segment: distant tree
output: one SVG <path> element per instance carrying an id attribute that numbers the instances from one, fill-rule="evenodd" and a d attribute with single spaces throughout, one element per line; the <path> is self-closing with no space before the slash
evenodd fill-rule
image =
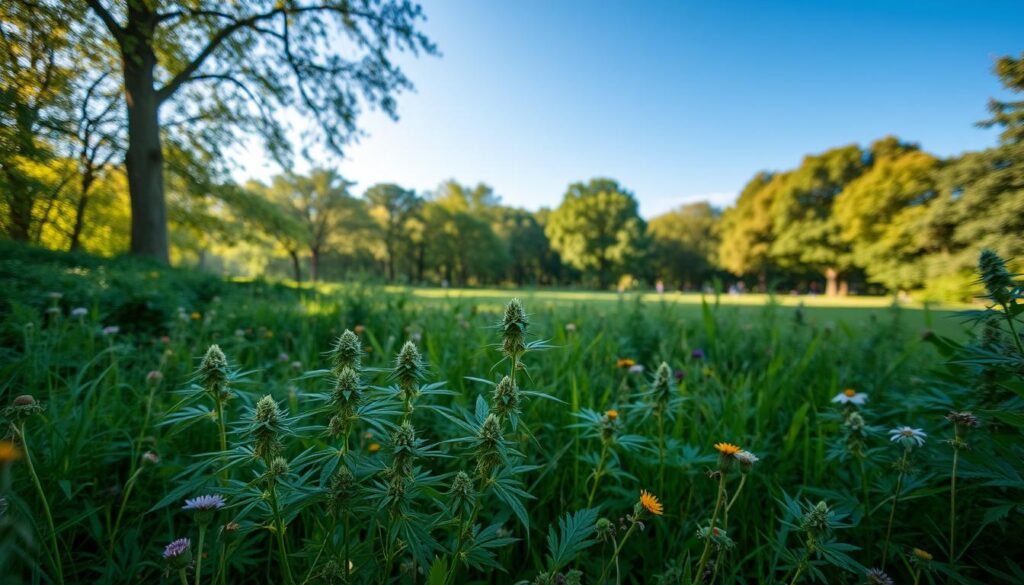
<path id="1" fill-rule="evenodd" d="M 545 259 L 551 254 L 550 243 L 542 226 L 535 215 L 528 210 L 513 208 L 501 208 L 500 220 L 497 224 L 497 234 L 505 243 L 508 252 L 510 276 L 512 281 L 521 286 L 527 283 L 539 283 L 544 279 Z"/>
<path id="2" fill-rule="evenodd" d="M 744 187 L 734 205 L 723 212 L 719 228 L 720 241 L 718 259 L 720 265 L 737 276 L 752 274 L 757 275 L 762 288 L 767 287 L 767 275 L 770 262 L 770 247 L 773 240 L 773 222 L 772 211 L 775 197 L 786 180 L 786 174 L 774 174 L 762 172 L 754 176 Z"/>
<path id="3" fill-rule="evenodd" d="M 67 18 L 94 37 L 102 36 L 104 45 L 121 65 L 127 120 L 127 174 L 132 206 L 132 252 L 168 261 L 167 207 L 164 193 L 165 143 L 174 143 L 202 153 L 207 175 L 218 169 L 225 146 L 237 141 L 241 132 L 261 134 L 273 156 L 283 159 L 287 153 L 285 131 L 276 110 L 295 107 L 324 128 L 320 136 L 329 149 L 339 152 L 355 133 L 360 102 L 378 106 L 393 117 L 396 93 L 411 86 L 389 53 L 394 50 L 435 53 L 434 45 L 415 28 L 422 15 L 420 7 L 407 0 L 302 2 L 269 0 L 226 3 L 212 0 L 157 2 L 131 1 L 113 7 L 102 0 L 85 0 L 88 11 L 80 9 L 77 1 L 63 0 Z"/>
<path id="4" fill-rule="evenodd" d="M 855 266 L 849 244 L 840 237 L 840 228 L 832 216 L 832 208 L 837 197 L 847 185 L 863 173 L 868 163 L 864 152 L 856 145 L 831 149 L 818 155 L 806 156 L 800 167 L 786 175 L 773 200 L 772 213 L 772 232 L 774 236 L 769 252 L 773 260 L 784 268 L 814 270 L 824 275 L 826 280 L 826 295 L 845 294 L 845 274 Z"/>
<path id="5" fill-rule="evenodd" d="M 310 255 L 310 277 L 314 282 L 319 278 L 321 256 L 332 240 L 357 237 L 368 229 L 370 221 L 365 208 L 360 201 L 350 195 L 348 189 L 352 183 L 345 180 L 334 170 L 316 169 L 305 176 L 292 174 L 276 176 L 269 187 L 270 197 L 284 207 L 301 227 L 302 242 Z"/>
<path id="6" fill-rule="evenodd" d="M 439 274 L 445 281 L 467 285 L 472 279 L 482 283 L 498 281 L 504 275 L 508 262 L 508 251 L 492 227 L 492 222 L 500 213 L 499 200 L 490 187 L 482 183 L 472 187 L 463 186 L 454 181 L 447 181 L 440 186 L 424 209 L 425 230 L 428 255 L 432 264 L 438 267 Z"/>
<path id="7" fill-rule="evenodd" d="M 923 284 L 924 276 L 921 260 L 931 244 L 922 238 L 918 226 L 928 210 L 928 204 L 937 196 L 936 177 L 941 162 L 933 156 L 919 150 L 916 145 L 902 143 L 892 137 L 875 142 L 871 148 L 871 168 L 848 184 L 836 198 L 833 211 L 835 222 L 839 225 L 842 238 L 850 245 L 856 264 L 864 270 L 869 279 L 893 290 L 916 288 Z"/>
<path id="8" fill-rule="evenodd" d="M 291 263 L 293 279 L 297 282 L 303 281 L 301 255 L 306 245 L 305 227 L 299 215 L 295 211 L 293 204 L 280 194 L 274 196 L 269 187 L 257 181 L 249 181 L 243 188 L 234 190 L 224 198 L 238 214 L 240 219 L 249 229 L 250 233 L 263 233 L 288 256 Z"/>
<path id="9" fill-rule="evenodd" d="M 1018 259 L 1024 258 L 1024 175 L 1024 100 L 1003 102 L 992 100 L 988 106 L 992 116 L 980 125 L 1001 128 L 1000 145 L 978 152 L 970 152 L 949 162 L 937 177 L 939 195 L 931 205 L 922 223 L 921 235 L 935 247 L 927 259 L 929 278 L 940 279 L 949 274 L 960 272 L 966 281 L 981 248 L 992 248 L 1005 258 Z M 995 71 L 1005 88 L 1015 94 L 1024 93 L 1024 53 L 1018 58 L 1006 56 L 996 60 Z"/>
<path id="10" fill-rule="evenodd" d="M 74 37 L 66 23 L 71 14 L 58 6 L 31 4 L 18 0 L 0 3 L 0 232 L 12 239 L 20 241 L 37 241 L 56 210 L 67 186 L 74 177 L 67 165 L 45 166 L 60 156 L 56 145 L 62 132 L 61 122 L 73 108 L 69 87 L 76 73 L 62 54 Z"/>
<path id="11" fill-rule="evenodd" d="M 545 230 L 552 246 L 568 264 L 579 270 L 595 273 L 602 288 L 606 288 L 613 279 L 628 270 L 640 254 L 644 243 L 645 223 L 639 215 L 637 202 L 633 194 L 621 187 L 616 181 L 609 179 L 593 179 L 587 183 L 574 183 L 570 185 L 559 207 L 552 212 Z"/>
<path id="12" fill-rule="evenodd" d="M 684 205 L 652 219 L 647 225 L 651 259 L 656 276 L 678 284 L 688 283 L 692 285 L 701 283 L 711 275 L 716 265 L 719 245 L 718 222 L 721 214 L 706 201 Z"/>
<path id="13" fill-rule="evenodd" d="M 409 223 L 414 217 L 422 204 L 422 200 L 412 191 L 404 189 L 394 184 L 376 184 L 367 190 L 365 194 L 371 216 L 379 226 L 383 242 L 385 257 L 386 276 L 389 281 L 394 281 L 396 259 L 401 249 L 406 246 L 409 239 Z"/>

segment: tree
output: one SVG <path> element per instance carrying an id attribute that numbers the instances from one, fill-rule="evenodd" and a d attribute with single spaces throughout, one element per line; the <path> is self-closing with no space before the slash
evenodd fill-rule
<path id="1" fill-rule="evenodd" d="M 428 255 L 432 264 L 438 267 L 439 275 L 446 281 L 467 285 L 472 280 L 482 283 L 498 281 L 504 274 L 509 261 L 507 249 L 492 227 L 492 223 L 499 213 L 499 199 L 488 185 L 480 183 L 471 188 L 450 180 L 442 184 L 424 207 L 425 235 Z"/>
<path id="2" fill-rule="evenodd" d="M 680 284 L 685 283 L 689 285 L 700 284 L 712 274 L 716 265 L 719 244 L 718 223 L 721 213 L 706 202 L 699 202 L 681 206 L 651 220 L 648 224 L 648 237 L 651 243 L 651 260 L 657 277 Z"/>
<path id="3" fill-rule="evenodd" d="M 46 169 L 45 165 L 57 158 L 56 143 L 60 133 L 60 121 L 72 107 L 68 87 L 75 73 L 61 54 L 73 37 L 66 23 L 70 15 L 59 7 L 45 5 L 35 6 L 21 1 L 13 0 L 0 4 L 0 212 L 0 231 L 12 239 L 26 242 L 38 240 L 73 175 L 65 172 L 54 178 L 49 171 L 65 168 L 59 165 Z"/>
<path id="4" fill-rule="evenodd" d="M 546 233 L 553 247 L 567 263 L 581 271 L 590 271 L 596 274 L 600 286 L 605 289 L 613 278 L 624 272 L 637 257 L 644 244 L 645 223 L 638 213 L 638 204 L 633 194 L 623 188 L 614 180 L 597 178 L 585 183 L 574 183 L 570 185 L 559 207 L 551 213 L 546 229 Z"/>
<path id="5" fill-rule="evenodd" d="M 275 111 L 294 107 L 311 117 L 324 131 L 318 134 L 328 148 L 338 154 L 356 133 L 356 121 L 361 102 L 377 106 L 394 117 L 396 94 L 412 85 L 388 54 L 393 50 L 435 53 L 435 48 L 415 26 L 423 16 L 420 8 L 407 0 L 338 0 L 322 2 L 259 0 L 226 3 L 212 0 L 166 3 L 130 1 L 119 7 L 106 6 L 103 0 L 85 0 L 100 29 L 85 21 L 83 28 L 105 32 L 107 45 L 121 64 L 127 116 L 127 143 L 126 163 L 132 213 L 132 252 L 168 261 L 167 207 L 164 192 L 165 140 L 203 152 L 210 162 L 205 171 L 215 170 L 225 146 L 236 141 L 241 133 L 254 132 L 262 136 L 271 154 L 282 160 L 288 155 L 284 129 Z M 175 118 L 165 123 L 161 116 L 172 112 Z"/>
<path id="6" fill-rule="evenodd" d="M 520 286 L 530 282 L 535 284 L 543 281 L 545 268 L 544 261 L 550 254 L 550 243 L 541 225 L 534 214 L 525 209 L 509 208 L 505 207 L 500 209 L 500 217 L 496 227 L 497 234 L 505 243 L 509 260 L 510 279 Z"/>
<path id="7" fill-rule="evenodd" d="M 301 241 L 310 254 L 310 279 L 316 281 L 319 277 L 321 256 L 330 241 L 344 236 L 350 238 L 357 237 L 369 227 L 369 219 L 361 202 L 350 195 L 347 188 L 353 184 L 345 180 L 334 170 L 316 169 L 306 176 L 291 174 L 278 176 L 273 179 L 269 188 L 270 197 L 285 209 L 301 227 Z M 292 255 L 293 262 L 297 262 L 297 255 Z"/>
<path id="8" fill-rule="evenodd" d="M 780 265 L 786 268 L 810 268 L 823 274 L 826 279 L 826 295 L 845 294 L 845 273 L 855 265 L 848 245 L 840 236 L 840 228 L 831 215 L 835 200 L 845 187 L 865 170 L 867 163 L 865 155 L 857 144 L 828 150 L 822 154 L 806 156 L 800 167 L 787 175 L 773 201 L 772 214 L 772 232 L 775 238 L 770 247 L 770 256 Z"/>
<path id="9" fill-rule="evenodd" d="M 787 179 L 787 173 L 777 174 L 760 172 L 747 183 L 741 192 L 734 206 L 726 209 L 722 215 L 720 233 L 721 242 L 718 256 L 720 265 L 737 276 L 756 273 L 763 291 L 767 286 L 767 275 L 770 262 L 770 249 L 773 238 L 773 225 L 772 210 L 775 198 Z"/>
<path id="10" fill-rule="evenodd" d="M 930 244 L 921 238 L 917 227 L 937 193 L 936 176 L 941 162 L 933 156 L 919 150 L 917 146 L 899 142 L 894 138 L 886 138 L 871 145 L 871 168 L 846 186 L 836 198 L 833 211 L 835 221 L 840 227 L 842 239 L 850 245 L 856 264 L 864 270 L 870 280 L 880 283 L 891 290 L 908 289 L 920 286 L 924 280 L 921 260 Z"/>
<path id="11" fill-rule="evenodd" d="M 386 276 L 389 281 L 394 281 L 396 259 L 400 250 L 409 240 L 409 223 L 422 205 L 422 200 L 412 191 L 403 189 L 396 184 L 376 184 L 369 188 L 365 194 L 371 216 L 379 225 L 383 240 L 385 255 Z"/>

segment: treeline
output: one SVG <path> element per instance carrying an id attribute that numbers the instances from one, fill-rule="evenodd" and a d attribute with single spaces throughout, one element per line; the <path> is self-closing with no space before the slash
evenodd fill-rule
<path id="1" fill-rule="evenodd" d="M 328 6 L 291 13 L 288 5 L 235 6 L 211 13 L 184 3 L 136 7 L 159 24 L 160 33 L 93 2 L 86 12 L 73 2 L 14 0 L 0 4 L 0 236 L 50 247 L 111 255 L 126 251 L 229 274 L 289 276 L 297 280 L 363 278 L 412 284 L 582 286 L 603 288 L 663 285 L 666 290 L 696 290 L 715 284 L 746 289 L 832 293 L 925 290 L 932 297 L 946 298 L 966 290 L 976 252 L 986 246 L 1011 259 L 1024 257 L 1024 101 L 990 102 L 991 117 L 980 125 L 1001 128 L 998 146 L 944 160 L 898 138 L 887 137 L 865 146 L 849 145 L 808 156 L 796 168 L 759 173 L 748 182 L 734 205 L 722 211 L 704 203 L 687 204 L 647 222 L 639 216 L 635 194 L 613 179 L 597 178 L 569 185 L 557 207 L 531 211 L 505 205 L 490 185 L 448 181 L 427 194 L 392 184 L 374 185 L 360 192 L 333 168 L 317 168 L 307 174 L 284 173 L 265 184 L 229 182 L 225 147 L 257 134 L 284 169 L 292 166 L 277 113 L 298 101 L 322 126 L 324 139 L 337 154 L 358 129 L 354 121 L 361 105 L 376 104 L 393 113 L 395 95 L 410 85 L 386 54 L 396 47 L 433 54 L 433 45 L 414 27 L 423 14 L 411 5 L 387 3 L 353 20 L 342 18 L 347 36 L 374 41 L 360 47 L 370 57 L 324 71 L 321 59 L 342 59 L 309 35 L 304 52 L 279 52 L 277 26 L 320 31 L 340 16 Z M 1009 92 L 1024 92 L 1024 60 L 1006 56 L 996 62 L 996 72 Z M 138 83 L 140 75 L 150 81 L 137 95 L 156 94 L 163 116 L 135 111 L 145 99 L 125 100 L 127 85 Z M 161 33 L 195 41 L 163 47 Z M 294 99 L 294 94 L 327 96 L 324 103 Z M 361 98 L 344 89 L 346 79 L 365 92 Z M 289 72 L 278 71 L 274 55 L 284 55 Z M 146 56 L 151 75 L 132 70 Z M 362 66 L 387 76 L 361 76 Z"/>

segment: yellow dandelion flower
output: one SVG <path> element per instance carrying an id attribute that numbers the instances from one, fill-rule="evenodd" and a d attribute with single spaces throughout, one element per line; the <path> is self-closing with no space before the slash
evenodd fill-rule
<path id="1" fill-rule="evenodd" d="M 618 368 L 628 368 L 634 366 L 636 363 L 636 361 L 630 358 L 622 358 L 618 359 L 616 363 Z"/>
<path id="2" fill-rule="evenodd" d="M 723 455 L 734 456 L 741 451 L 741 447 L 730 443 L 722 442 L 714 445 L 715 449 Z"/>
<path id="3" fill-rule="evenodd" d="M 21 458 L 22 454 L 20 450 L 13 442 L 4 440 L 6 441 L 0 441 L 0 463 L 8 463 L 13 462 Z"/>
<path id="4" fill-rule="evenodd" d="M 933 555 L 926 551 L 918 548 L 914 548 L 913 551 L 914 556 L 921 560 L 925 561 L 929 561 L 933 560 Z"/>
<path id="5" fill-rule="evenodd" d="M 613 420 L 617 419 L 619 415 L 618 411 L 613 409 L 609 409 L 611 410 L 607 410 L 605 414 L 608 418 L 608 419 Z"/>
<path id="6" fill-rule="evenodd" d="M 371 443 L 368 447 L 368 449 L 370 453 L 374 453 L 378 452 L 381 448 L 381 445 L 377 443 Z"/>
<path id="7" fill-rule="evenodd" d="M 663 514 L 663 506 L 659 501 L 657 497 L 644 490 L 640 490 L 640 503 L 647 511 L 654 515 L 659 516 Z"/>
<path id="8" fill-rule="evenodd" d="M 194 320 L 200 320 L 202 316 L 200 312 L 196 311 L 195 311 L 191 313 L 191 319 Z"/>

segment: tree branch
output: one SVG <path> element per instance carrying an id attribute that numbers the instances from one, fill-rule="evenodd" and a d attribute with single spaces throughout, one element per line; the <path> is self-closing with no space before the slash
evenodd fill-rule
<path id="1" fill-rule="evenodd" d="M 119 41 L 124 30 L 116 21 L 110 12 L 101 4 L 99 0 L 86 0 L 87 4 L 100 19 L 115 39 Z"/>

